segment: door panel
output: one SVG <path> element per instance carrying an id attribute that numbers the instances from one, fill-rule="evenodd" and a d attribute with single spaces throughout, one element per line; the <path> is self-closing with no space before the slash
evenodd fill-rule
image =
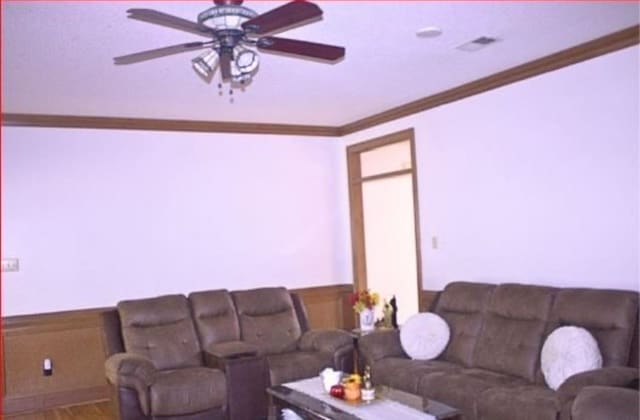
<path id="1" fill-rule="evenodd" d="M 398 306 L 398 322 L 402 323 L 410 316 L 418 312 L 417 285 L 417 269 L 412 176 L 408 174 L 363 182 L 362 189 L 363 201 L 367 281 L 369 289 L 379 292 L 381 297 L 389 298 L 395 294 Z M 381 307 L 378 307 L 378 317 L 381 316 Z"/>

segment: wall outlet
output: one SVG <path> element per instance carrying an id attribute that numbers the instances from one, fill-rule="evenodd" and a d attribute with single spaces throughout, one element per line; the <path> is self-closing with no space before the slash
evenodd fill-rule
<path id="1" fill-rule="evenodd" d="M 437 236 L 433 236 L 431 239 L 432 245 L 432 249 L 434 249 L 434 250 L 439 248 L 438 238 Z"/>
<path id="2" fill-rule="evenodd" d="M 1 261 L 1 271 L 4 272 L 15 272 L 19 271 L 19 260 L 16 258 L 3 258 Z"/>
<path id="3" fill-rule="evenodd" d="M 43 375 L 46 376 L 51 376 L 53 372 L 52 360 L 49 358 L 45 358 L 43 361 Z"/>

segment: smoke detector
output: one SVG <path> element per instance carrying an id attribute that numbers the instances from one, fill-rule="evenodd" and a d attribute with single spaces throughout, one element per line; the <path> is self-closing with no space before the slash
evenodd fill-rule
<path id="1" fill-rule="evenodd" d="M 416 33 L 417 37 L 424 38 L 432 38 L 440 36 L 442 33 L 442 29 L 438 27 L 434 26 L 429 26 L 420 29 L 416 31 Z"/>

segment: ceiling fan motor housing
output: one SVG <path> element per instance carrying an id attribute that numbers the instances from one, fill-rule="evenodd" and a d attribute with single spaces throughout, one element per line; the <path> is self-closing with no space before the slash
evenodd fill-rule
<path id="1" fill-rule="evenodd" d="M 230 4 L 239 5 L 243 3 L 243 0 L 214 0 L 214 3 L 217 5 L 228 5 Z"/>
<path id="2" fill-rule="evenodd" d="M 198 14 L 198 22 L 202 24 L 206 23 L 216 29 L 240 29 L 242 22 L 253 18 L 259 15 L 254 11 L 246 7 L 238 5 L 217 5 Z"/>

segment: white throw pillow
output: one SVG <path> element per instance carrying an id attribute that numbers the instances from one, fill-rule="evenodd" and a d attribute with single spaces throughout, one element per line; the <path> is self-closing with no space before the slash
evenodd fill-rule
<path id="1" fill-rule="evenodd" d="M 547 338 L 541 350 L 541 368 L 548 386 L 556 391 L 567 378 L 578 373 L 602 367 L 602 357 L 597 343 L 593 336 L 586 329 L 573 326 L 566 326 L 555 329 Z"/>
<path id="2" fill-rule="evenodd" d="M 400 328 L 400 339 L 403 350 L 413 359 L 424 360 L 430 360 L 435 358 L 443 352 L 449 342 L 450 336 L 450 330 L 445 320 L 435 313 L 428 312 L 414 315 L 407 320 Z"/>

